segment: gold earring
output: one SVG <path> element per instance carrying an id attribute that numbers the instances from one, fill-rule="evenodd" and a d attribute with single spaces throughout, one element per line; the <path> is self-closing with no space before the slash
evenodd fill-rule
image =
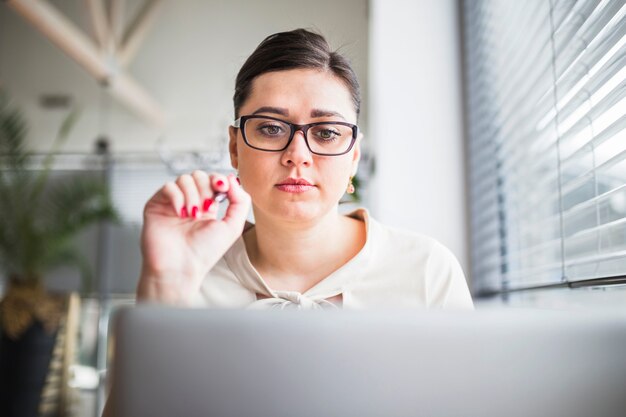
<path id="1" fill-rule="evenodd" d="M 353 194 L 355 192 L 355 188 L 353 182 L 353 177 L 352 175 L 349 179 L 349 184 L 348 184 L 346 192 L 349 194 Z"/>

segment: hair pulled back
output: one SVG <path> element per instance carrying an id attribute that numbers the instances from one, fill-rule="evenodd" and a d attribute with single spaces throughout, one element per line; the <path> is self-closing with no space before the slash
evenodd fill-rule
<path id="1" fill-rule="evenodd" d="M 303 29 L 297 29 L 290 31 L 277 33 L 269 36 L 263 40 L 242 66 L 236 78 L 235 92 L 233 97 L 235 113 L 235 118 L 239 117 L 240 108 L 250 95 L 253 81 L 256 77 L 269 72 L 303 68 L 329 71 L 343 81 L 351 95 L 357 116 L 358 117 L 360 110 L 360 89 L 357 77 L 347 58 L 335 51 L 331 50 L 329 44 L 322 35 Z"/>

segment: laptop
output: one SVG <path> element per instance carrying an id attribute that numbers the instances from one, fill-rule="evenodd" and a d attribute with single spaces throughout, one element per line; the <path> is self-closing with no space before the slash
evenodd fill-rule
<path id="1" fill-rule="evenodd" d="M 214 417 L 413 417 L 418 416 L 545 417 L 622 417 L 626 415 L 626 314 L 607 313 L 499 310 L 468 312 L 386 311 L 263 311 L 183 309 L 149 306 L 124 309 L 117 314 L 114 328 L 115 346 L 111 375 L 112 414 L 121 417 L 209 416 Z"/>

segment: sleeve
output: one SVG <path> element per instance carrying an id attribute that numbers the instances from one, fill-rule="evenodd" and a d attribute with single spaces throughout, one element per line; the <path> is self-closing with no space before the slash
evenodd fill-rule
<path id="1" fill-rule="evenodd" d="M 430 308 L 436 308 L 472 310 L 474 309 L 473 303 L 464 273 L 457 259 L 452 252 L 440 243 L 435 242 L 427 262 L 426 269 L 426 277 L 427 303 Z"/>

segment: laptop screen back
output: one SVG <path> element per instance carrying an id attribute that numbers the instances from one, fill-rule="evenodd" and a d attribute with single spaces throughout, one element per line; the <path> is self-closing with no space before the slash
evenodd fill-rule
<path id="1" fill-rule="evenodd" d="M 579 313 L 499 311 L 464 313 L 389 311 L 268 312 L 176 309 L 153 307 L 137 307 L 120 312 L 116 322 L 112 390 L 114 415 L 122 417 L 161 416 L 267 417 L 350 416 L 360 417 L 459 416 L 548 416 L 626 416 L 626 317 Z"/>

